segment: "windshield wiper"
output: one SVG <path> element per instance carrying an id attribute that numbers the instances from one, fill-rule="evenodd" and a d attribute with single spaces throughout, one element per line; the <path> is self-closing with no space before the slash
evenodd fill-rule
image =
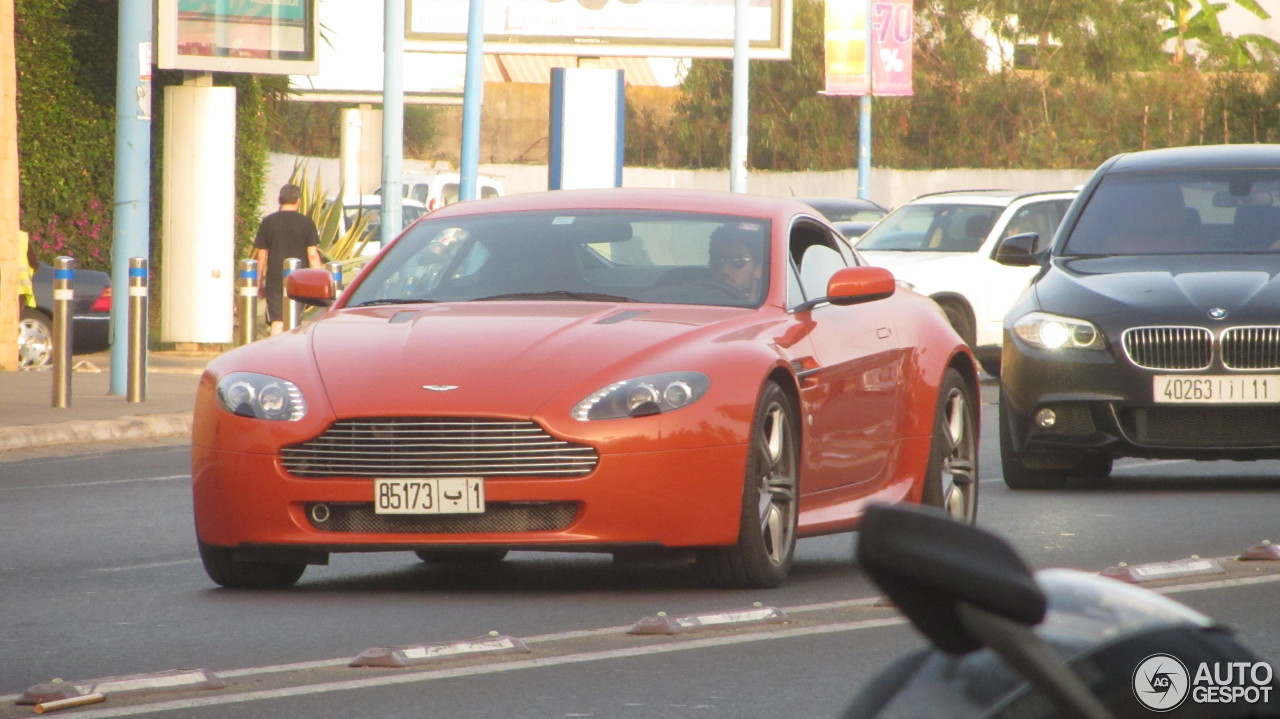
<path id="1" fill-rule="evenodd" d="M 510 293 L 488 296 L 477 298 L 471 301 L 529 300 L 570 300 L 604 302 L 638 302 L 639 300 L 628 297 L 603 293 L 585 292 L 577 292 L 561 290 L 554 291 Z"/>

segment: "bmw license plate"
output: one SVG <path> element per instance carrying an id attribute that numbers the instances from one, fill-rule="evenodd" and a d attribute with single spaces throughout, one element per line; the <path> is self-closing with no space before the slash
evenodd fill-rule
<path id="1" fill-rule="evenodd" d="M 1205 404 L 1257 404 L 1280 403 L 1280 375 L 1203 375 L 1199 376 L 1177 375 L 1158 375 L 1153 378 L 1153 400 L 1158 403 Z"/>
<path id="2" fill-rule="evenodd" d="M 481 513 L 485 512 L 485 500 L 483 478 L 431 478 L 427 479 L 374 479 L 375 514 L 438 514 Z"/>

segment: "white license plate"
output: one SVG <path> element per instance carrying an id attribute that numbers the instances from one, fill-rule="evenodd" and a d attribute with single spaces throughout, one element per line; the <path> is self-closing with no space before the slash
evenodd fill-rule
<path id="1" fill-rule="evenodd" d="M 1280 403 L 1280 375 L 1158 375 L 1153 378 L 1153 398 L 1156 403 L 1206 404 L 1255 404 Z"/>
<path id="2" fill-rule="evenodd" d="M 374 501 L 376 514 L 438 514 L 481 513 L 485 511 L 484 483 L 482 478 L 433 478 L 429 479 L 374 479 Z"/>

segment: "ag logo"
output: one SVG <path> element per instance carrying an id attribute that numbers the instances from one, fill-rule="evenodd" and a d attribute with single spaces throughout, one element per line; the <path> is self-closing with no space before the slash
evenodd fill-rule
<path id="1" fill-rule="evenodd" d="M 1140 704 L 1153 711 L 1162 712 L 1174 709 L 1181 705 L 1189 693 L 1189 675 L 1184 663 L 1169 654 L 1154 654 L 1143 660 L 1136 669 L 1133 675 L 1133 691 Z"/>

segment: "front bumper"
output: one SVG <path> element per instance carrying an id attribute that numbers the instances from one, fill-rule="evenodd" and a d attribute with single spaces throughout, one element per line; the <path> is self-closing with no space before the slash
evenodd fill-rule
<path id="1" fill-rule="evenodd" d="M 1002 417 L 1015 452 L 1078 457 L 1082 453 L 1120 457 L 1187 459 L 1259 459 L 1280 457 L 1280 404 L 1160 404 L 1153 399 L 1153 376 L 1168 373 L 1140 368 L 1109 352 L 1077 350 L 1047 353 L 1007 340 L 1002 356 L 1001 389 Z M 1052 426 L 1037 421 L 1037 415 L 1046 409 L 1054 414 Z M 1224 373 L 1220 368 L 1202 373 L 1178 373 L 1187 376 Z"/>
<path id="2" fill-rule="evenodd" d="M 482 515 L 374 515 L 372 478 L 296 478 L 284 471 L 276 455 L 235 452 L 194 445 L 193 450 L 193 486 L 196 529 L 201 542 L 216 546 L 332 551 L 408 550 L 461 544 L 547 550 L 600 550 L 637 544 L 677 547 L 728 545 L 737 540 L 745 473 L 746 446 L 603 455 L 593 473 L 574 479 L 503 477 L 486 479 L 486 512 Z"/>

